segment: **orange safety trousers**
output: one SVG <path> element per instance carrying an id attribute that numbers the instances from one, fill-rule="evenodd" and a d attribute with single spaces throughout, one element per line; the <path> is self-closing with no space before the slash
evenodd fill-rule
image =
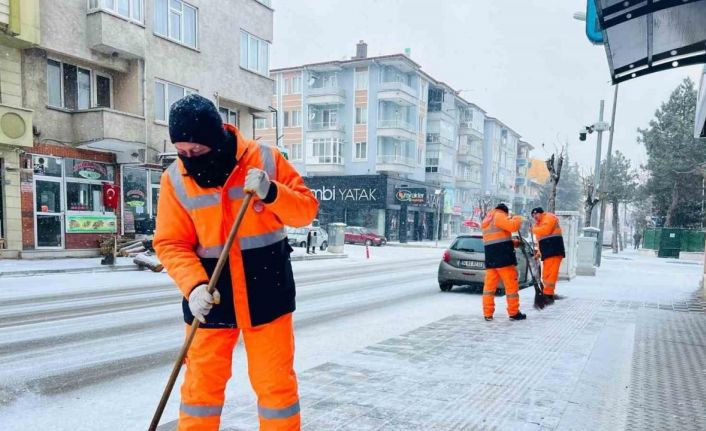
<path id="1" fill-rule="evenodd" d="M 547 257 L 543 262 L 542 273 L 542 282 L 544 287 L 543 292 L 546 295 L 554 295 L 557 281 L 558 279 L 560 267 L 563 257 L 561 256 Z"/>
<path id="2" fill-rule="evenodd" d="M 249 379 L 258 398 L 260 431 L 299 431 L 301 421 L 296 374 L 293 369 L 294 351 L 294 339 L 291 313 L 284 315 L 270 323 L 250 328 L 199 329 L 187 355 L 185 380 L 181 388 L 181 403 L 177 431 L 219 431 L 221 413 L 224 403 L 226 385 L 232 374 L 232 355 L 240 333 L 242 331 L 247 358 Z M 187 334 L 191 329 L 187 325 Z"/>
<path id="3" fill-rule="evenodd" d="M 508 315 L 513 316 L 519 312 L 519 286 L 517 276 L 517 271 L 514 265 L 498 268 L 486 269 L 483 292 L 483 312 L 485 317 L 492 317 L 495 310 L 495 302 L 494 297 L 500 280 L 502 280 L 505 289 Z"/>

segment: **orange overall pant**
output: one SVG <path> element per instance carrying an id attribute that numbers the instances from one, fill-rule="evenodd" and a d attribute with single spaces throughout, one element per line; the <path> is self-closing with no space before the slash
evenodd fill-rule
<path id="1" fill-rule="evenodd" d="M 543 292 L 546 295 L 554 295 L 559 273 L 561 263 L 563 259 L 561 256 L 547 257 L 543 262 L 542 273 L 542 282 L 544 287 Z"/>
<path id="2" fill-rule="evenodd" d="M 207 328 L 198 330 L 187 356 L 185 380 L 181 388 L 181 402 L 178 426 L 178 431 L 219 431 L 220 415 L 224 404 L 226 384 L 231 376 L 233 350 L 239 336 L 242 331 L 247 357 L 250 381 L 258 399 L 260 431 L 300 431 L 300 413 L 296 375 L 293 369 L 294 342 L 291 312 L 270 323 L 243 330 L 236 328 L 213 329 Z"/>
<path id="3" fill-rule="evenodd" d="M 483 312 L 485 317 L 492 317 L 495 310 L 495 306 L 494 297 L 499 281 L 502 280 L 505 289 L 508 315 L 513 316 L 519 312 L 519 286 L 517 276 L 517 271 L 515 265 L 511 265 L 499 268 L 486 269 L 483 292 Z"/>

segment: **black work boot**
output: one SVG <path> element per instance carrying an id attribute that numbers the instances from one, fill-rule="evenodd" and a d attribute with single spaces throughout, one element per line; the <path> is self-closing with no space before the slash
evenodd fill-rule
<path id="1" fill-rule="evenodd" d="M 555 294 L 554 296 L 553 294 L 553 299 L 556 300 L 562 300 L 566 298 L 565 296 L 561 295 L 559 295 Z"/>
<path id="2" fill-rule="evenodd" d="M 493 321 L 493 316 L 484 316 L 485 321 Z"/>
<path id="3" fill-rule="evenodd" d="M 546 305 L 550 305 L 554 304 L 555 300 L 555 295 L 549 295 L 545 294 L 546 301 Z"/>
<path id="4" fill-rule="evenodd" d="M 518 311 L 518 313 L 512 316 L 509 316 L 509 319 L 515 321 L 525 320 L 526 319 L 526 315 Z"/>

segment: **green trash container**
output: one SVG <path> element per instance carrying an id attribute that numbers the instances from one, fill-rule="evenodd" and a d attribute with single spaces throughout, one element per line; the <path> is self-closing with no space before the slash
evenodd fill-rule
<path id="1" fill-rule="evenodd" d="M 663 258 L 679 258 L 679 254 L 681 250 L 683 229 L 663 228 L 660 233 L 659 242 L 658 257 Z"/>

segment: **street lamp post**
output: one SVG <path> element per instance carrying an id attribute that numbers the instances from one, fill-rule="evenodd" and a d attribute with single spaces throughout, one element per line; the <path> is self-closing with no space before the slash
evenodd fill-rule
<path id="1" fill-rule="evenodd" d="M 438 247 L 439 239 L 441 235 L 441 208 L 442 204 L 441 200 L 443 193 L 443 189 L 436 189 L 435 194 L 437 197 L 436 202 L 437 200 L 437 228 L 435 234 L 435 247 Z"/>
<path id="2" fill-rule="evenodd" d="M 612 160 L 612 146 L 615 133 L 615 122 L 619 84 L 615 84 L 612 115 L 611 119 L 610 134 L 607 151 L 606 164 L 606 168 L 602 175 L 603 179 L 600 183 L 601 190 L 600 197 L 600 204 L 601 208 L 599 225 L 598 242 L 598 255 L 596 260 L 597 266 L 600 266 L 602 257 L 602 246 L 604 234 L 606 205 L 606 196 L 609 191 L 608 186 L 607 176 L 609 173 Z"/>

